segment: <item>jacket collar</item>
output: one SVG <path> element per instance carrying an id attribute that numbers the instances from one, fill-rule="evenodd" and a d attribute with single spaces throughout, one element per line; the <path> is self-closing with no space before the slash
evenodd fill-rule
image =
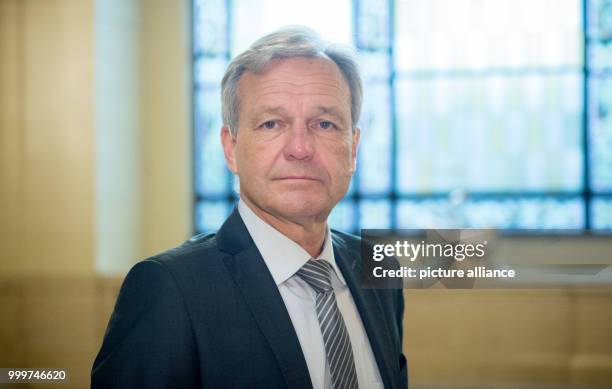
<path id="1" fill-rule="evenodd" d="M 246 228 L 240 216 L 237 208 L 235 208 L 217 232 L 216 237 L 217 244 L 220 250 L 220 251 L 233 255 L 245 250 L 254 244 L 254 243 Z"/>
<path id="2" fill-rule="evenodd" d="M 286 383 L 287 387 L 301 389 L 312 388 L 309 372 L 298 338 L 277 286 L 260 253 L 249 234 L 236 208 L 216 234 L 217 245 L 221 251 L 228 254 L 224 259 L 224 263 L 236 286 L 275 356 Z"/>

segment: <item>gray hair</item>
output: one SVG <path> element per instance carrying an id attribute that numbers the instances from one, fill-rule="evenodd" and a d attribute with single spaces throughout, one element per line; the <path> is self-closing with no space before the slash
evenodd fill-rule
<path id="1" fill-rule="evenodd" d="M 303 26 L 289 26 L 267 35 L 257 40 L 245 51 L 233 59 L 229 64 L 222 80 L 221 88 L 222 114 L 224 125 L 228 125 L 233 136 L 237 133 L 240 104 L 238 97 L 238 82 L 245 71 L 260 73 L 271 60 L 281 58 L 305 57 L 328 58 L 336 64 L 348 83 L 351 97 L 351 111 L 352 127 L 354 131 L 359 119 L 362 102 L 362 83 L 355 57 L 353 50 L 348 47 L 324 42 L 313 30 Z"/>

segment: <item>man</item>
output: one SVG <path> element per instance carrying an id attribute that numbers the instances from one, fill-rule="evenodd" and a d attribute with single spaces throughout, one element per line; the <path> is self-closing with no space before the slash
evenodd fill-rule
<path id="1" fill-rule="evenodd" d="M 265 36 L 230 63 L 222 82 L 223 125 L 221 139 L 227 165 L 240 179 L 240 202 L 216 234 L 194 237 L 183 245 L 135 265 L 125 279 L 92 373 L 92 388 L 377 388 L 407 388 L 407 367 L 402 351 L 403 291 L 363 289 L 360 285 L 360 240 L 356 237 L 328 229 L 327 217 L 346 192 L 355 167 L 360 130 L 356 128 L 362 99 L 361 82 L 353 57 L 341 48 L 325 45 L 312 31 L 294 26 Z"/>

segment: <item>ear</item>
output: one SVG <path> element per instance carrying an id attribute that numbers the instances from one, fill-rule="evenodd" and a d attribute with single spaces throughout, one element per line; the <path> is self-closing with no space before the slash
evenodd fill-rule
<path id="1" fill-rule="evenodd" d="M 356 168 L 356 164 L 358 148 L 360 139 L 360 128 L 355 128 L 355 129 L 352 135 L 352 150 L 351 148 L 352 155 L 351 153 L 352 161 L 351 174 L 355 172 Z"/>
<path id="2" fill-rule="evenodd" d="M 237 165 L 235 159 L 236 138 L 231 132 L 229 126 L 225 125 L 221 129 L 220 135 L 226 163 L 228 167 L 234 174 L 238 173 Z"/>

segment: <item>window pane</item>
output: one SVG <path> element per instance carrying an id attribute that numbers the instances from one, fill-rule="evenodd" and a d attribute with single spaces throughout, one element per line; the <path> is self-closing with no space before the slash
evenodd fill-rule
<path id="1" fill-rule="evenodd" d="M 203 57 L 195 61 L 194 72 L 194 79 L 197 87 L 219 88 L 221 80 L 225 71 L 228 61 L 223 57 Z"/>
<path id="2" fill-rule="evenodd" d="M 589 7 L 589 25 L 588 34 L 590 39 L 609 40 L 612 36 L 612 3 L 608 0 L 587 0 Z"/>
<path id="3" fill-rule="evenodd" d="M 469 200 L 458 204 L 447 199 L 417 200 L 408 200 L 399 202 L 399 228 L 491 228 L 514 229 L 584 229 L 584 207 L 582 198 L 559 199 L 551 198 L 518 198 L 509 199 L 481 200 Z"/>
<path id="4" fill-rule="evenodd" d="M 355 214 L 355 206 L 353 200 L 345 199 L 340 202 L 332 211 L 329 217 L 329 224 L 331 228 L 337 229 L 341 231 L 349 232 L 354 231 L 357 226 L 354 216 Z"/>
<path id="5" fill-rule="evenodd" d="M 358 40 L 357 45 L 358 49 L 377 50 L 386 50 L 389 46 L 389 12 L 388 1 L 384 0 L 358 0 L 354 3 L 358 4 L 358 14 L 357 19 L 358 27 Z"/>
<path id="6" fill-rule="evenodd" d="M 231 209 L 229 203 L 225 201 L 200 201 L 196 206 L 196 218 L 195 223 L 198 232 L 208 232 L 215 231 L 220 227 L 227 217 Z"/>
<path id="7" fill-rule="evenodd" d="M 371 83 L 365 85 L 364 104 L 360 121 L 361 133 L 361 139 L 358 156 L 359 182 L 359 188 L 362 193 L 389 193 L 391 188 L 392 130 L 390 120 L 390 108 L 389 85 L 385 83 Z"/>
<path id="8" fill-rule="evenodd" d="M 405 78 L 399 80 L 397 93 L 399 153 L 397 161 L 400 191 L 410 193 L 423 193 L 445 191 L 459 188 L 471 191 L 580 191 L 582 186 L 581 112 L 581 78 L 579 73 L 540 75 L 530 74 L 510 76 L 490 75 L 479 77 L 438 77 L 421 79 Z"/>
<path id="9" fill-rule="evenodd" d="M 590 52 L 591 68 L 592 72 L 601 73 L 612 70 L 612 40 L 605 41 L 595 41 L 591 43 Z"/>
<path id="10" fill-rule="evenodd" d="M 195 52 L 203 52 L 207 54 L 225 54 L 227 51 L 227 17 L 226 0 L 196 0 L 194 3 L 194 48 Z"/>
<path id="11" fill-rule="evenodd" d="M 387 229 L 391 228 L 390 222 L 391 220 L 391 205 L 389 200 L 362 200 L 360 204 L 360 229 Z"/>
<path id="12" fill-rule="evenodd" d="M 364 83 L 366 84 L 374 82 L 389 82 L 389 57 L 387 52 L 358 52 L 358 59 L 361 73 Z M 366 96 L 369 92 L 368 86 L 364 86 L 364 92 Z"/>
<path id="13" fill-rule="evenodd" d="M 591 185 L 594 192 L 612 192 L 612 77 L 592 77 L 590 82 L 591 106 L 589 111 L 590 129 L 591 175 Z"/>
<path id="14" fill-rule="evenodd" d="M 220 102 L 220 92 L 219 88 L 207 88 L 199 91 L 196 95 L 196 112 L 195 119 L 196 129 L 194 141 L 195 143 L 195 189 L 197 194 L 204 195 L 223 195 L 230 189 L 228 183 L 228 171 L 225 164 L 223 152 L 220 143 L 220 131 L 222 124 Z"/>
<path id="15" fill-rule="evenodd" d="M 232 7 L 232 56 L 237 55 L 248 47 L 255 39 L 286 25 L 295 24 L 306 25 L 320 33 L 325 39 L 336 43 L 352 44 L 352 23 L 351 0 L 316 0 L 300 1 L 268 0 L 264 1 L 256 0 L 232 0 Z"/>
<path id="16" fill-rule="evenodd" d="M 602 197 L 593 199 L 591 205 L 591 209 L 592 221 L 593 229 L 598 230 L 612 230 L 612 198 L 608 197 L 607 198 Z"/>
<path id="17" fill-rule="evenodd" d="M 469 0 L 398 0 L 396 4 L 396 25 L 395 48 L 398 70 L 439 69 L 481 69 L 495 67 L 565 66 L 579 67 L 581 63 L 581 15 L 580 0 L 554 0 L 554 11 L 550 10 L 553 3 L 547 0 L 503 0 L 491 1 Z"/>

